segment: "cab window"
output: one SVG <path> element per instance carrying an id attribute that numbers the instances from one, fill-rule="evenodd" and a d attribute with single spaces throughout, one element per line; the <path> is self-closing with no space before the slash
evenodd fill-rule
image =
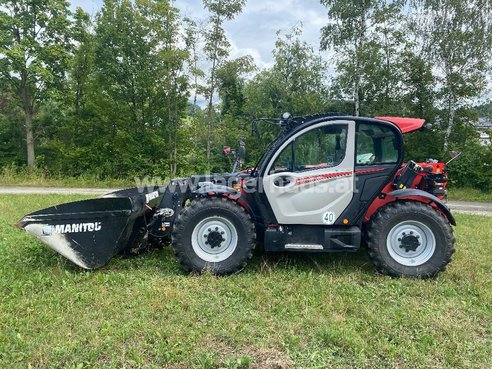
<path id="1" fill-rule="evenodd" d="M 393 164 L 398 162 L 399 156 L 398 142 L 395 133 L 390 128 L 368 124 L 360 124 L 357 133 L 357 142 L 356 165 L 387 164 Z"/>
<path id="2" fill-rule="evenodd" d="M 326 126 L 313 129 L 299 136 L 285 147 L 275 161 L 271 168 L 270 173 L 277 173 L 286 171 L 293 172 L 299 172 L 324 168 L 336 167 L 345 159 L 348 129 L 348 125 L 328 125 Z"/>

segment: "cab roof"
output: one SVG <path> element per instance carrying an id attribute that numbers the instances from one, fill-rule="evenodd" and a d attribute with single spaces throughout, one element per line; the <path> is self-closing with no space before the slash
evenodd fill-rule
<path id="1" fill-rule="evenodd" d="M 403 134 L 415 131 L 421 129 L 425 123 L 425 119 L 416 118 L 394 117 L 383 116 L 379 116 L 374 118 L 377 119 L 387 121 L 392 123 L 396 125 L 400 129 Z"/>
<path id="2" fill-rule="evenodd" d="M 404 134 L 412 132 L 419 130 L 423 128 L 426 120 L 419 118 L 396 117 L 386 116 L 379 116 L 372 118 L 358 116 L 360 117 L 351 116 L 340 113 L 324 113 L 314 115 L 304 116 L 293 118 L 291 121 L 293 124 L 286 123 L 287 130 L 289 130 L 304 124 L 305 123 L 310 123 L 316 120 L 323 118 L 328 118 L 332 119 L 341 118 L 348 118 L 356 120 L 362 120 L 369 122 L 376 120 L 388 122 L 398 127 L 400 131 Z"/>

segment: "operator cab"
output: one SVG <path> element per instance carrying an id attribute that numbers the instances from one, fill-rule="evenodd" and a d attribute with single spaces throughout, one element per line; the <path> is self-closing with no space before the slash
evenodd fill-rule
<path id="1" fill-rule="evenodd" d="M 292 118 L 286 113 L 280 123 L 284 130 L 267 150 L 257 166 L 256 175 L 264 190 L 256 193 L 256 203 L 265 204 L 262 216 L 268 223 L 277 224 L 342 225 L 360 226 L 365 212 L 372 201 L 400 167 L 403 159 L 403 147 L 402 131 L 397 125 L 387 120 L 329 114 L 307 117 Z"/>

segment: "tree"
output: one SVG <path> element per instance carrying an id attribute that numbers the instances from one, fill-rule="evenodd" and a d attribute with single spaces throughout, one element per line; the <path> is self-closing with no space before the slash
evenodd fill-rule
<path id="1" fill-rule="evenodd" d="M 134 3 L 129 0 L 107 0 L 97 19 L 95 41 L 97 88 L 99 95 L 96 104 L 102 112 L 103 122 L 117 139 L 110 142 L 110 157 L 121 156 L 115 163 L 117 173 L 142 173 L 145 169 L 149 172 L 167 167 L 166 175 L 177 171 L 177 146 L 176 133 L 187 103 L 188 89 L 187 79 L 183 72 L 187 53 L 177 45 L 181 43 L 177 12 L 167 1 L 151 0 L 138 0 Z"/>
<path id="2" fill-rule="evenodd" d="M 221 100 L 221 115 L 230 115 L 238 118 L 242 118 L 245 112 L 244 109 L 245 101 L 244 92 L 245 82 L 244 75 L 251 73 L 255 70 L 255 66 L 251 56 L 245 56 L 233 60 L 227 61 L 217 71 L 217 77 L 218 93 Z"/>
<path id="3" fill-rule="evenodd" d="M 199 30 L 200 29 L 198 24 L 195 20 L 188 18 L 184 18 L 185 30 L 185 42 L 186 48 L 189 52 L 188 64 L 189 72 L 192 81 L 193 97 L 193 109 L 192 114 L 196 113 L 197 105 L 197 96 L 203 89 L 199 82 L 199 80 L 205 77 L 205 73 L 199 67 L 200 56 L 199 54 L 198 45 L 201 40 L 201 34 Z"/>
<path id="4" fill-rule="evenodd" d="M 490 58 L 492 54 L 492 2 L 488 0 L 417 0 L 412 3 L 417 20 L 413 24 L 414 29 L 421 38 L 426 55 L 432 60 L 440 83 L 439 90 L 440 100 L 446 111 L 447 119 L 444 137 L 444 149 L 447 150 L 455 121 L 455 116 L 457 109 L 468 105 L 471 98 L 475 97 L 484 90 L 486 83 L 486 73 L 490 68 Z"/>
<path id="5" fill-rule="evenodd" d="M 94 69 L 94 35 L 91 34 L 89 30 L 92 25 L 89 15 L 79 8 L 77 8 L 74 15 L 73 38 L 78 44 L 73 57 L 70 70 L 71 74 L 71 82 L 73 83 L 74 97 L 73 105 L 74 105 L 75 114 L 79 114 L 81 108 L 83 108 L 85 94 L 89 85 L 89 78 Z"/>
<path id="6" fill-rule="evenodd" d="M 179 32 L 181 25 L 178 15 L 178 10 L 167 4 L 164 7 L 161 2 L 152 3 L 153 12 L 152 21 L 155 29 L 159 29 L 160 25 L 164 24 L 162 35 L 164 46 L 159 53 L 164 63 L 164 67 L 166 71 L 164 80 L 163 80 L 167 102 L 167 112 L 169 124 L 168 133 L 168 144 L 170 148 L 169 163 L 170 161 L 170 173 L 171 177 L 175 177 L 178 169 L 178 133 L 185 110 L 188 96 L 188 78 L 184 72 L 186 62 L 193 63 L 194 61 L 189 59 L 197 56 L 182 49 L 178 45 L 182 35 Z M 184 37 L 186 47 L 188 40 L 186 33 Z"/>
<path id="7" fill-rule="evenodd" d="M 210 171 L 210 161 L 212 140 L 213 106 L 214 97 L 217 87 L 217 81 L 216 74 L 217 70 L 226 59 L 229 54 L 230 43 L 228 41 L 222 26 L 224 21 L 233 19 L 241 11 L 247 0 L 203 0 L 204 7 L 210 12 L 209 23 L 209 27 L 205 32 L 205 44 L 204 51 L 207 58 L 211 65 L 209 73 L 209 76 L 205 95 L 208 101 L 207 109 L 207 166 Z"/>
<path id="8" fill-rule="evenodd" d="M 21 104 L 23 112 L 23 120 L 27 149 L 27 162 L 30 167 L 35 166 L 35 132 L 33 124 L 41 103 L 52 88 L 56 87 L 60 88 L 60 83 L 64 80 L 67 67 L 67 62 L 71 52 L 71 13 L 69 9 L 69 3 L 65 0 L 4 0 L 0 9 L 0 56 L 0 68 L 1 78 Z"/>
<path id="9" fill-rule="evenodd" d="M 293 115 L 305 115 L 327 111 L 330 105 L 326 75 L 328 67 L 311 45 L 301 40 L 302 28 L 296 25 L 288 34 L 278 33 L 278 38 L 273 51 L 274 65 L 269 69 L 261 71 L 248 82 L 244 90 L 246 105 L 244 110 L 254 117 L 278 117 L 284 112 L 289 112 Z M 262 140 L 252 137 L 248 143 L 249 157 L 258 159 L 266 144 L 278 134 L 277 128 L 263 124 L 261 128 Z"/>
<path id="10" fill-rule="evenodd" d="M 246 84 L 246 77 L 256 70 L 252 56 L 245 56 L 232 60 L 226 61 L 217 71 L 217 91 L 221 101 L 219 121 L 215 124 L 214 131 L 216 139 L 214 145 L 230 146 L 237 147 L 240 138 L 243 138 L 248 135 L 250 131 L 248 123 L 249 116 L 246 111 L 246 104 L 244 91 Z M 211 156 L 213 157 L 211 168 L 214 172 L 219 171 L 230 170 L 232 165 L 232 160 L 218 153 Z"/>
<path id="11" fill-rule="evenodd" d="M 403 82 L 404 75 L 409 67 L 404 63 L 404 53 L 410 47 L 410 43 L 405 36 L 401 11 L 399 2 L 390 2 L 382 5 L 376 5 L 376 9 L 373 15 L 373 25 L 370 30 L 369 41 L 363 54 L 366 58 L 362 63 L 362 94 L 365 106 L 366 114 L 400 114 L 404 107 L 402 102 L 406 87 Z"/>
<path id="12" fill-rule="evenodd" d="M 434 106 L 435 100 L 434 87 L 436 83 L 436 79 L 432 72 L 432 65 L 424 56 L 416 53 L 409 49 L 404 51 L 400 54 L 402 65 L 405 66 L 401 74 L 401 81 L 404 87 L 404 92 L 401 98 L 402 111 L 406 115 L 420 117 L 432 121 L 434 117 L 435 110 Z"/>
<path id="13" fill-rule="evenodd" d="M 326 62 L 323 61 L 320 55 L 316 53 L 313 47 L 300 39 L 302 32 L 302 25 L 298 25 L 293 28 L 291 32 L 283 35 L 277 31 L 277 37 L 273 54 L 275 63 L 272 71 L 277 81 L 276 85 L 280 99 L 280 111 L 288 111 L 297 115 L 310 114 L 322 111 L 326 106 L 328 94 L 326 76 L 328 68 Z"/>
<path id="14" fill-rule="evenodd" d="M 337 69 L 339 74 L 334 87 L 338 89 L 342 98 L 347 95 L 351 95 L 354 103 L 354 115 L 359 116 L 361 112 L 361 104 L 364 99 L 389 101 L 397 80 L 393 67 L 395 51 L 402 40 L 402 36 L 397 27 L 401 3 L 397 1 L 369 0 L 365 1 L 332 0 L 321 0 L 321 4 L 328 8 L 328 24 L 321 29 L 321 50 L 334 50 Z"/>
<path id="15" fill-rule="evenodd" d="M 278 116 L 283 112 L 287 111 L 295 115 L 311 114 L 325 110 L 328 104 L 328 90 L 326 74 L 328 69 L 327 65 L 315 51 L 312 46 L 301 40 L 302 28 L 297 26 L 289 34 L 279 34 L 273 51 L 274 63 L 272 68 L 261 72 L 254 77 L 246 88 L 248 108 L 255 116 Z"/>

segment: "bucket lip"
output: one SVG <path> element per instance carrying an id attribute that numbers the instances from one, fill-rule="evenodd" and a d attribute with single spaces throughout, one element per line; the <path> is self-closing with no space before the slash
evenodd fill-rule
<path id="1" fill-rule="evenodd" d="M 33 214 L 29 214 L 25 216 L 17 222 L 16 227 L 23 229 L 27 224 L 36 223 L 50 221 L 55 221 L 62 220 L 66 221 L 77 220 L 84 220 L 97 219 L 111 217 L 127 217 L 132 214 L 132 210 L 109 210 L 107 211 L 99 211 L 81 212 L 59 213 Z"/>
<path id="2" fill-rule="evenodd" d="M 136 187 L 132 187 L 128 188 L 122 189 L 111 192 L 106 193 L 100 197 L 105 198 L 109 197 L 116 198 L 132 198 L 141 196 L 145 196 L 150 193 L 159 192 L 157 193 L 162 193 L 159 187 L 152 188 L 144 187 L 146 188 Z"/>
<path id="3" fill-rule="evenodd" d="M 57 222 L 62 221 L 89 221 L 94 219 L 98 219 L 118 217 L 129 217 L 136 213 L 140 213 L 140 210 L 145 210 L 144 206 L 135 197 L 123 196 L 115 196 L 113 197 L 100 197 L 91 199 L 74 201 L 51 206 L 43 209 L 37 210 L 22 217 L 16 224 L 17 228 L 24 229 L 28 224 L 39 223 L 43 223 L 51 221 Z M 97 206 L 92 206 L 89 202 L 98 202 Z M 110 206 L 115 201 L 119 203 L 115 206 Z"/>

